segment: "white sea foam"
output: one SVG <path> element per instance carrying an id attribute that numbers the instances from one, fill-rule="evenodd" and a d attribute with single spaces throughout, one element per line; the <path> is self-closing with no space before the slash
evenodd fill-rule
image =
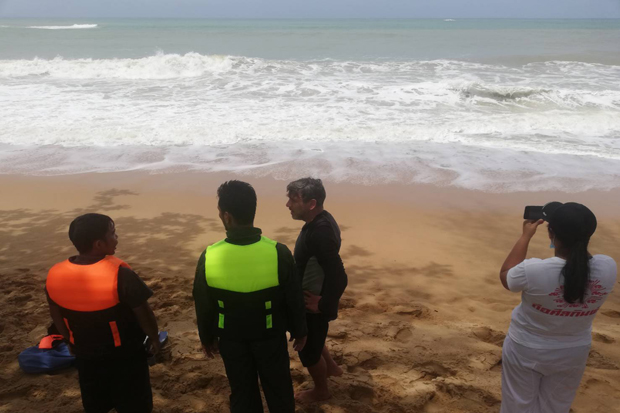
<path id="1" fill-rule="evenodd" d="M 65 173 L 130 169 L 169 170 L 187 169 L 232 170 L 285 177 L 304 172 L 363 182 L 418 181 L 497 191 L 544 189 L 577 190 L 620 186 L 620 67 L 572 62 L 544 62 L 515 67 L 445 60 L 429 61 L 291 61 L 229 56 L 159 54 L 139 59 L 64 59 L 0 60 L 0 173 Z"/>
<path id="2" fill-rule="evenodd" d="M 99 26 L 96 24 L 72 24 L 74 25 L 62 26 L 30 26 L 27 28 L 34 29 L 56 30 L 80 29 L 91 29 L 96 28 Z"/>
<path id="3" fill-rule="evenodd" d="M 158 53 L 157 55 L 139 59 L 77 59 L 69 60 L 59 57 L 50 60 L 37 58 L 30 60 L 0 60 L 0 77 L 47 76 L 54 78 L 71 80 L 76 79 L 169 79 L 201 76 L 207 73 L 223 71 L 229 71 L 232 67 L 233 59 L 228 56 L 205 56 L 195 53 L 190 53 L 183 55 Z"/>

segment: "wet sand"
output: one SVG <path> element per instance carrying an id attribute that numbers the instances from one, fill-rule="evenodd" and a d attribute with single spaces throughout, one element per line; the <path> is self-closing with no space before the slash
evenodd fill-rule
<path id="1" fill-rule="evenodd" d="M 591 245 L 591 252 L 607 254 L 620 261 L 620 233 L 619 192 L 489 194 L 458 189 L 413 185 L 363 186 L 326 182 L 328 195 L 326 207 L 340 223 L 343 233 L 342 255 L 350 282 L 341 304 L 340 318 L 331 324 L 328 345 L 345 372 L 342 377 L 329 379 L 334 398 L 318 405 L 298 405 L 298 412 L 449 412 L 498 412 L 500 403 L 501 348 L 514 306 L 521 297 L 504 290 L 498 279 L 499 266 L 520 234 L 523 205 L 572 200 L 587 204 L 599 217 L 599 227 Z M 77 375 L 72 369 L 53 376 L 24 374 L 18 369 L 17 356 L 22 349 L 37 343 L 50 323 L 43 288 L 49 266 L 75 253 L 66 234 L 72 218 L 86 212 L 104 212 L 115 219 L 119 236 L 118 256 L 130 263 L 156 294 L 151 301 L 161 327 L 170 333 L 170 343 L 161 363 L 151 368 L 156 412 L 225 412 L 228 408 L 229 389 L 221 360 L 206 360 L 200 353 L 191 292 L 196 262 L 203 248 L 224 237 L 224 229 L 217 216 L 215 190 L 222 181 L 236 177 L 254 184 L 260 199 L 256 222 L 265 235 L 293 247 L 302 223 L 291 219 L 285 205 L 285 181 L 229 175 L 187 173 L 152 175 L 137 172 L 46 177 L 0 176 L 0 336 L 0 412 L 80 412 L 81 406 Z M 620 291 L 614 291 L 595 320 L 592 353 L 572 410 L 579 413 L 620 411 Z M 305 389 L 312 383 L 295 354 L 290 354 L 295 389 Z M 544 229 L 533 239 L 529 256 L 546 257 L 552 255 Z"/>

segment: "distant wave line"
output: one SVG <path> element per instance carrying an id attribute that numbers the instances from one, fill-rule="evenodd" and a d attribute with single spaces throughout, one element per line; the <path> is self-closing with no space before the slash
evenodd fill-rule
<path id="1" fill-rule="evenodd" d="M 66 26 L 30 26 L 26 28 L 35 29 L 58 30 L 71 29 L 89 29 L 96 28 L 99 26 L 96 24 L 72 24 L 74 25 Z"/>

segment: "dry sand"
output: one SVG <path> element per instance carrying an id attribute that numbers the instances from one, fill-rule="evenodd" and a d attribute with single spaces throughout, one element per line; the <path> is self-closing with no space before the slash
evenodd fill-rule
<path id="1" fill-rule="evenodd" d="M 341 304 L 340 318 L 332 323 L 327 345 L 346 372 L 342 377 L 329 379 L 334 398 L 324 403 L 298 407 L 298 412 L 498 412 L 500 403 L 501 349 L 512 311 L 520 296 L 504 290 L 498 280 L 499 267 L 520 233 L 522 206 L 552 200 L 575 200 L 589 204 L 599 217 L 599 229 L 592 242 L 591 252 L 608 254 L 620 262 L 620 215 L 617 211 L 619 193 L 493 195 L 450 188 L 392 185 L 369 187 L 327 183 L 328 197 L 326 205 L 339 222 L 343 231 L 342 255 L 350 280 Z M 126 173 L 44 177 L 0 176 L 0 337 L 0 412 L 80 412 L 81 406 L 76 371 L 70 370 L 53 376 L 24 374 L 18 369 L 17 354 L 44 336 L 49 320 L 43 289 L 47 269 L 54 263 L 74 253 L 66 234 L 70 221 L 78 214 L 97 211 L 114 217 L 120 242 L 117 255 L 131 264 L 156 294 L 150 301 L 162 328 L 170 333 L 170 345 L 163 362 L 151 368 L 156 412 L 227 412 L 229 391 L 221 360 L 205 360 L 199 349 L 191 291 L 196 261 L 203 247 L 224 237 L 223 227 L 217 218 L 215 191 L 219 183 L 232 176 L 189 174 L 149 175 L 141 173 Z M 620 411 L 620 291 L 613 292 L 595 321 L 593 349 L 572 411 L 582 413 Z M 259 207 L 256 223 L 265 234 L 292 248 L 302 223 L 293 221 L 285 208 L 284 181 L 244 177 L 258 189 Z M 311 380 L 291 351 L 292 374 L 296 390 L 307 388 Z M 551 253 L 543 230 L 533 241 L 529 256 L 548 257 Z"/>

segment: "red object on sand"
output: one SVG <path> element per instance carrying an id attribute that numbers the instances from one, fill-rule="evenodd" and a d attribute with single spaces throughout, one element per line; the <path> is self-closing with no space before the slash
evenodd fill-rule
<path id="1" fill-rule="evenodd" d="M 61 335 L 48 335 L 43 338 L 38 345 L 39 349 L 52 349 L 53 347 L 53 343 L 56 341 L 61 341 L 65 338 Z"/>

